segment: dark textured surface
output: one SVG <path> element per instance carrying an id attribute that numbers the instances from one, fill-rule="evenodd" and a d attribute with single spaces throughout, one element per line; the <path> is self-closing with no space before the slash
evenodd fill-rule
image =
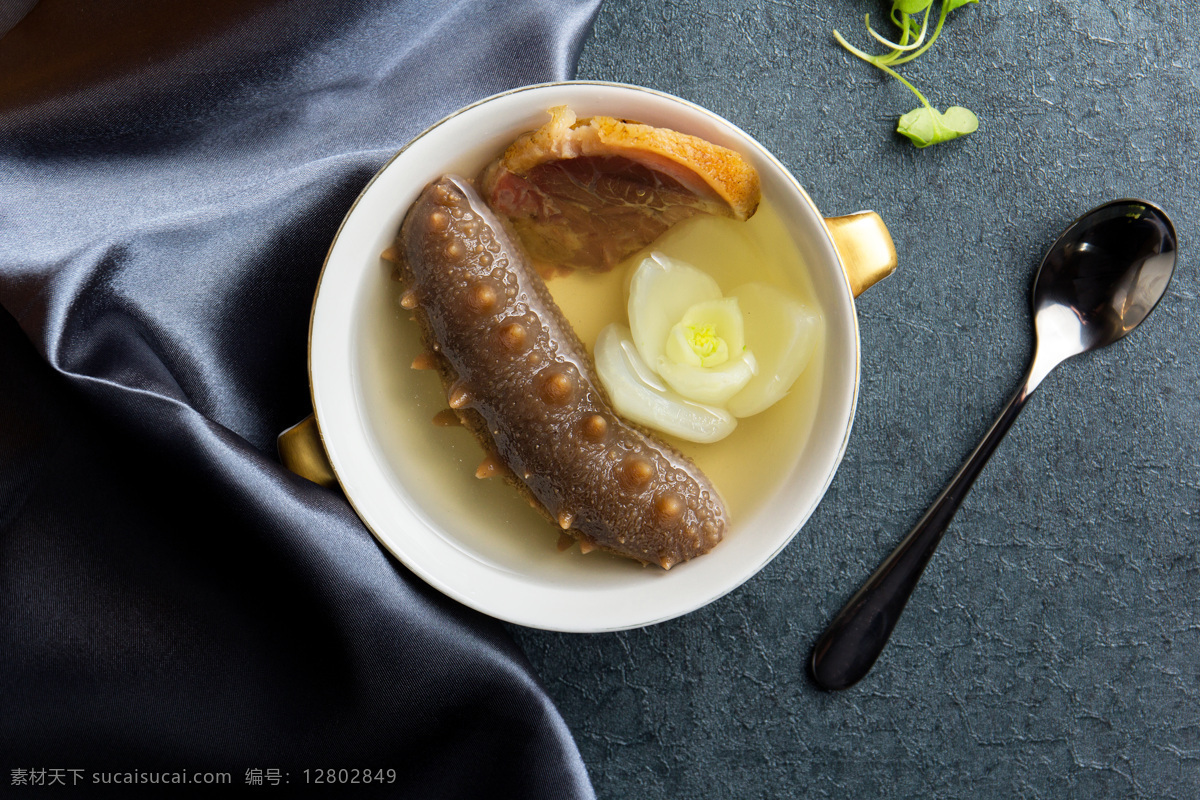
<path id="1" fill-rule="evenodd" d="M 888 221 L 901 257 L 900 271 L 859 299 L 863 360 L 858 414 L 846 458 L 822 506 L 796 540 L 762 573 L 725 598 L 687 617 L 638 631 L 586 637 L 513 629 L 572 727 L 601 798 L 867 797 L 1194 798 L 1200 795 L 1200 389 L 1196 261 L 1200 191 L 1193 153 L 1200 119 L 1200 47 L 1194 40 L 1200 5 L 1098 0 L 983 3 L 954 13 L 939 44 L 904 72 L 940 107 L 960 103 L 978 112 L 982 129 L 968 138 L 919 152 L 891 133 L 896 117 L 916 105 L 903 86 L 844 53 L 831 40 L 832 28 L 865 45 L 862 12 L 884 21 L 886 4 L 846 2 L 638 2 L 605 3 L 581 62 L 579 77 L 640 83 L 690 98 L 731 119 L 775 150 L 829 215 L 873 207 Z M 1165 205 L 1177 224 L 1183 258 L 1170 290 L 1154 316 L 1126 342 L 1059 367 L 1036 394 L 967 500 L 876 668 L 860 686 L 840 694 L 822 694 L 804 676 L 810 646 L 834 613 L 917 518 L 985 430 L 1022 374 L 1031 344 L 1026 292 L 1043 251 L 1072 218 L 1101 201 L 1137 194 Z"/>

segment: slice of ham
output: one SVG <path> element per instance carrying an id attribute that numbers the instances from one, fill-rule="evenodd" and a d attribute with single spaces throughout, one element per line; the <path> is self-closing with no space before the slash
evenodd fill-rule
<path id="1" fill-rule="evenodd" d="M 759 178 L 753 167 L 740 154 L 700 138 L 662 128 L 600 116 L 579 120 L 566 105 L 550 109 L 551 121 L 535 131 L 522 135 L 482 173 L 481 188 L 490 206 L 509 219 L 531 257 L 560 266 L 604 272 L 647 245 L 677 223 L 701 213 L 746 220 L 755 212 L 760 198 Z"/>

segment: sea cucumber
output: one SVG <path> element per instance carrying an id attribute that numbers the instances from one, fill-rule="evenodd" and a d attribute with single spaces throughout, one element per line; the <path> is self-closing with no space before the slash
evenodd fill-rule
<path id="1" fill-rule="evenodd" d="M 501 474 L 553 523 L 579 540 L 582 549 L 598 548 L 666 569 L 707 552 L 721 540 L 727 527 L 726 508 L 712 485 L 691 460 L 666 443 L 617 416 L 596 377 L 591 358 L 509 230 L 465 178 L 447 175 L 426 187 L 403 219 L 394 250 L 402 288 L 401 305 L 415 314 L 427 351 L 413 366 L 437 369 L 447 394 L 447 402 L 488 453 L 477 475 Z"/>

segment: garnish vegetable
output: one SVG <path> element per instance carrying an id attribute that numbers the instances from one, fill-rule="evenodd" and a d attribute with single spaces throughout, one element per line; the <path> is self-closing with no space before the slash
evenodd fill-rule
<path id="1" fill-rule="evenodd" d="M 871 28 L 869 13 L 864 18 L 869 34 L 877 41 L 889 48 L 889 52 L 879 55 L 871 55 L 851 45 L 837 30 L 833 32 L 835 39 L 849 52 L 894 77 L 914 93 L 921 102 L 921 106 L 901 116 L 896 131 L 907 137 L 919 148 L 947 141 L 975 131 L 978 127 L 978 119 L 974 113 L 960 106 L 952 106 L 942 113 L 931 105 L 924 95 L 894 69 L 917 58 L 928 50 L 940 34 L 949 13 L 968 3 L 977 3 L 979 0 L 942 0 L 939 15 L 933 33 L 926 40 L 933 0 L 893 0 L 891 19 L 901 32 L 899 41 L 891 41 Z"/>
<path id="2" fill-rule="evenodd" d="M 737 419 L 759 413 L 783 397 L 808 364 L 820 334 L 820 317 L 781 290 L 761 283 L 746 283 L 724 296 L 713 277 L 691 265 L 656 252 L 639 264 L 631 279 L 628 307 L 629 327 L 615 323 L 602 330 L 595 347 L 597 373 L 618 412 L 633 421 L 662 432 L 695 442 L 714 442 L 733 432 Z"/>

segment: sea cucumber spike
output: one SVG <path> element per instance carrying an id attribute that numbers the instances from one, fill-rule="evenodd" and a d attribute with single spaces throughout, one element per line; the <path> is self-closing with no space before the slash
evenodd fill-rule
<path id="1" fill-rule="evenodd" d="M 389 263 L 398 264 L 400 260 L 399 252 L 395 246 L 390 246 L 381 253 L 381 258 Z"/>
<path id="2" fill-rule="evenodd" d="M 564 530 L 570 529 L 574 521 L 574 514 L 565 511 L 559 513 L 557 518 L 559 526 Z"/>
<path id="3" fill-rule="evenodd" d="M 431 421 L 433 425 L 440 427 L 450 427 L 463 425 L 461 420 L 456 412 L 451 409 L 444 409 L 435 414 Z"/>
<path id="4" fill-rule="evenodd" d="M 580 551 L 585 554 L 589 553 L 596 549 L 596 545 L 588 539 L 580 538 L 579 543 Z"/>
<path id="5" fill-rule="evenodd" d="M 573 536 L 565 532 L 560 532 L 557 544 L 558 551 L 562 552 L 568 549 L 575 544 L 576 540 Z"/>
<path id="6" fill-rule="evenodd" d="M 466 300 L 468 307 L 473 311 L 480 314 L 489 314 L 496 308 L 498 297 L 495 287 L 487 281 L 478 281 L 471 287 Z"/>
<path id="7" fill-rule="evenodd" d="M 665 523 L 673 521 L 681 515 L 685 509 L 685 505 L 682 499 L 676 494 L 672 492 L 668 492 L 657 497 L 654 502 L 654 511 L 655 515 L 661 522 Z"/>
<path id="8" fill-rule="evenodd" d="M 582 433 L 585 439 L 595 444 L 603 443 L 607 437 L 609 428 L 607 420 L 600 414 L 591 414 L 584 418 L 581 423 Z"/>
<path id="9" fill-rule="evenodd" d="M 478 467 L 475 473 L 475 477 L 479 479 L 484 479 L 491 478 L 504 473 L 505 469 L 501 461 L 493 454 L 489 454 L 483 460 Z"/>
<path id="10" fill-rule="evenodd" d="M 646 458 L 639 455 L 629 455 L 620 464 L 617 471 L 617 478 L 622 487 L 632 492 L 642 491 L 646 487 L 654 476 L 655 470 L 652 462 Z"/>
<path id="11" fill-rule="evenodd" d="M 449 219 L 448 215 L 444 212 L 440 211 L 435 211 L 429 215 L 429 224 L 432 231 L 439 232 L 444 231 L 448 225 Z"/>
<path id="12" fill-rule="evenodd" d="M 411 363 L 411 368 L 418 370 L 426 370 L 436 368 L 437 364 L 436 358 L 433 353 L 426 351 L 416 356 Z"/>
<path id="13" fill-rule="evenodd" d="M 411 289 L 405 291 L 401 294 L 400 301 L 401 307 L 407 310 L 413 310 L 417 307 L 418 303 L 416 292 Z"/>
<path id="14" fill-rule="evenodd" d="M 660 562 L 660 566 L 665 570 L 670 570 L 677 562 L 675 559 L 669 556 L 664 556 Z"/>
<path id="15" fill-rule="evenodd" d="M 459 259 L 464 253 L 464 248 L 460 241 L 455 240 L 452 241 L 446 246 L 445 251 L 446 256 L 451 259 Z"/>
<path id="16" fill-rule="evenodd" d="M 465 408 L 471 401 L 471 395 L 469 391 L 463 383 L 460 381 L 455 383 L 451 386 L 447 397 L 449 406 L 455 410 Z"/>
<path id="17" fill-rule="evenodd" d="M 528 335 L 526 327 L 521 322 L 511 322 L 500 327 L 497 332 L 497 338 L 502 348 L 510 352 L 520 352 L 528 342 Z"/>
<path id="18" fill-rule="evenodd" d="M 575 383 L 571 376 L 565 372 L 556 369 L 550 371 L 542 380 L 540 390 L 540 398 L 549 405 L 563 405 L 570 401 L 574 393 Z"/>

